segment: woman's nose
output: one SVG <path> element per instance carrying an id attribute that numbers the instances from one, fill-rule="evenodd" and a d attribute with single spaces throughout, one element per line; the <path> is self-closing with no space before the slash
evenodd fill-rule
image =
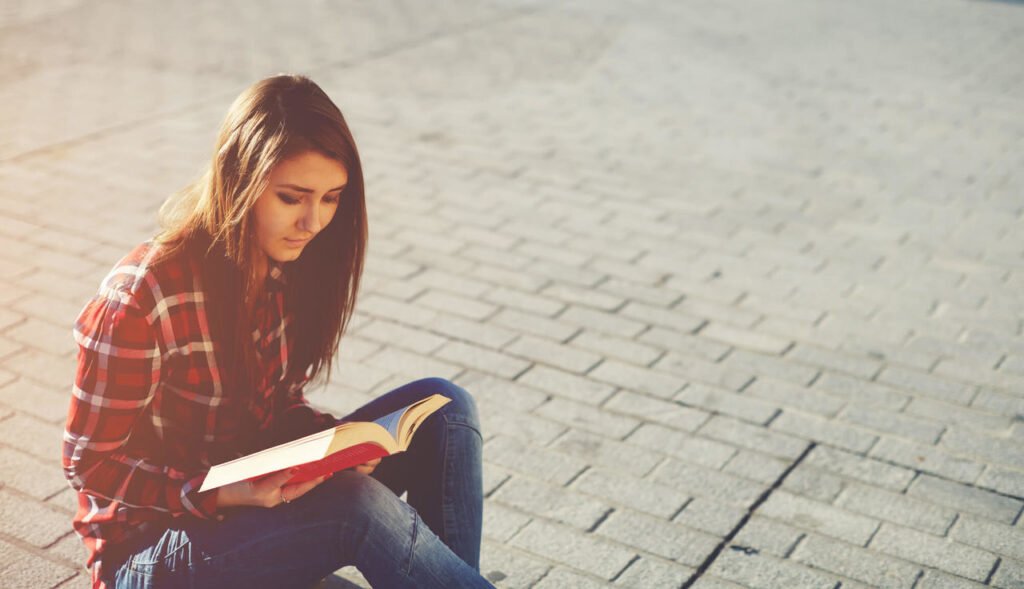
<path id="1" fill-rule="evenodd" d="M 314 204 L 306 207 L 302 220 L 302 228 L 305 230 L 315 234 L 319 232 L 321 228 L 320 215 L 319 207 Z"/>

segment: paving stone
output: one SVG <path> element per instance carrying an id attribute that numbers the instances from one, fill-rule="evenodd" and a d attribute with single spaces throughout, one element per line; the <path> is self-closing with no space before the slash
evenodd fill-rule
<path id="1" fill-rule="evenodd" d="M 785 357 L 799 362 L 816 366 L 870 380 L 879 370 L 883 366 L 880 361 L 847 353 L 843 353 L 808 344 L 798 343 L 785 353 Z"/>
<path id="2" fill-rule="evenodd" d="M 752 351 L 737 349 L 731 352 L 722 362 L 727 367 L 744 374 L 749 374 L 760 377 L 768 377 L 796 384 L 802 386 L 808 386 L 816 378 L 820 371 L 815 368 L 798 364 L 777 356 L 762 354 Z"/>
<path id="3" fill-rule="evenodd" d="M 615 581 L 615 586 L 626 587 L 648 587 L 652 588 L 677 589 L 695 573 L 695 569 L 648 556 L 642 556 L 628 567 Z"/>
<path id="4" fill-rule="evenodd" d="M 423 271 L 405 282 L 406 286 L 411 283 L 429 288 L 441 290 L 454 294 L 459 294 L 463 296 L 476 297 L 482 296 L 486 292 L 493 289 L 492 285 L 459 273 L 448 272 L 434 267 L 427 267 Z M 463 232 L 472 231 L 471 227 L 461 226 L 452 233 L 457 234 Z"/>
<path id="5" fill-rule="evenodd" d="M 979 391 L 976 397 L 972 402 L 972 406 L 978 408 L 994 412 L 998 414 L 1014 418 L 1015 416 L 1024 415 L 1024 398 L 1014 395 L 1010 395 L 1004 392 L 984 387 L 982 387 Z"/>
<path id="6" fill-rule="evenodd" d="M 698 335 L 733 346 L 767 354 L 781 354 L 792 345 L 791 340 L 743 329 L 718 322 L 712 322 L 701 329 Z"/>
<path id="7" fill-rule="evenodd" d="M 613 468 L 639 478 L 647 474 L 662 460 L 662 456 L 623 442 L 608 439 L 607 437 L 570 429 L 547 447 L 551 449 L 583 460 L 592 465 Z"/>
<path id="8" fill-rule="evenodd" d="M 934 444 L 946 429 L 943 423 L 918 418 L 882 409 L 860 406 L 850 406 L 844 410 L 840 416 L 841 420 L 875 431 L 912 439 L 929 444 Z"/>
<path id="9" fill-rule="evenodd" d="M 1002 589 L 1021 589 L 1024 585 L 1024 562 L 1017 560 L 1003 559 L 1000 563 L 991 581 L 992 586 Z"/>
<path id="10" fill-rule="evenodd" d="M 529 386 L 522 386 L 527 383 L 514 382 L 485 373 L 468 370 L 459 374 L 454 381 L 472 394 L 482 412 L 486 412 L 488 406 L 494 406 L 498 409 L 511 408 L 521 411 L 527 412 L 543 404 L 550 397 L 545 393 Z"/>
<path id="11" fill-rule="evenodd" d="M 737 451 L 735 447 L 723 443 L 671 429 L 655 424 L 643 424 L 624 441 L 629 443 L 661 453 L 663 452 L 692 463 L 715 469 L 722 467 L 731 457 Z"/>
<path id="12" fill-rule="evenodd" d="M 74 576 L 76 571 L 70 567 L 59 565 L 51 561 L 30 553 L 4 541 L 0 540 L 0 573 L 3 577 L 5 586 L 10 587 L 53 587 Z"/>
<path id="13" fill-rule="evenodd" d="M 730 352 L 731 346 L 720 344 L 689 334 L 655 325 L 638 336 L 637 340 L 655 345 L 667 350 L 671 350 L 683 356 L 693 356 L 709 362 L 718 362 Z"/>
<path id="14" fill-rule="evenodd" d="M 1024 501 L 1007 497 L 977 488 L 927 475 L 922 475 L 916 479 L 907 492 L 907 494 L 956 509 L 956 510 L 981 516 L 996 521 L 1008 524 L 1014 522 L 1023 505 Z"/>
<path id="15" fill-rule="evenodd" d="M 544 577 L 540 581 L 535 587 L 539 589 L 558 589 L 562 588 L 581 589 L 594 589 L 606 587 L 610 587 L 611 585 L 593 578 L 584 576 L 561 568 L 555 567 Z"/>
<path id="16" fill-rule="evenodd" d="M 861 581 L 872 587 L 887 588 L 909 588 L 913 586 L 921 570 L 920 566 L 887 557 L 877 552 L 817 535 L 810 535 L 801 542 L 792 556 L 793 560 L 804 563 L 816 568 Z"/>
<path id="17" fill-rule="evenodd" d="M 770 485 L 774 484 L 791 465 L 791 461 L 780 459 L 756 452 L 741 450 L 721 469 L 726 472 L 735 474 Z"/>
<path id="18" fill-rule="evenodd" d="M 40 504 L 18 496 L 3 488 L 0 492 L 0 514 L 4 522 L 4 532 L 18 539 L 38 547 L 45 547 L 66 534 L 70 526 L 70 521 L 67 516 L 56 512 L 44 507 Z"/>
<path id="19" fill-rule="evenodd" d="M 687 382 L 700 382 L 714 385 L 731 390 L 740 390 L 754 378 L 755 374 L 734 368 L 724 363 L 715 363 L 706 361 L 696 356 L 686 356 L 670 351 L 653 365 L 653 369 L 681 377 Z"/>
<path id="20" fill-rule="evenodd" d="M 519 440 L 524 443 L 544 445 L 549 443 L 565 433 L 569 428 L 564 424 L 506 408 L 507 409 L 484 409 L 480 415 L 482 432 L 486 438 L 496 436 L 511 437 Z"/>
<path id="21" fill-rule="evenodd" d="M 367 314 L 372 317 L 383 319 L 415 327 L 425 327 L 438 316 L 437 312 L 418 305 L 406 303 L 378 295 L 372 295 L 359 298 L 359 312 Z"/>
<path id="22" fill-rule="evenodd" d="M 573 305 L 558 316 L 558 320 L 566 324 L 573 325 L 628 339 L 634 337 L 644 329 L 645 323 L 631 318 L 621 313 L 609 313 Z"/>
<path id="23" fill-rule="evenodd" d="M 848 402 L 888 408 L 898 410 L 907 405 L 911 398 L 909 394 L 896 388 L 850 376 L 827 371 L 823 371 L 820 379 L 815 381 L 812 387 L 847 400 Z"/>
<path id="24" fill-rule="evenodd" d="M 589 372 L 588 376 L 597 380 L 612 384 L 635 391 L 667 399 L 671 398 L 686 385 L 686 381 L 676 376 L 661 372 L 657 372 L 613 360 L 606 360 Z"/>
<path id="25" fill-rule="evenodd" d="M 658 325 L 686 333 L 694 333 L 699 327 L 705 323 L 704 319 L 690 315 L 676 309 L 665 309 L 660 307 L 648 305 L 635 301 L 630 301 L 618 312 L 622 316 L 634 320 L 639 323 L 653 326 Z M 629 333 L 624 331 L 619 334 L 625 336 L 629 335 L 635 336 L 637 332 Z"/>
<path id="26" fill-rule="evenodd" d="M 505 468 L 557 484 L 564 485 L 587 466 L 580 460 L 555 452 L 532 446 L 523 441 L 507 436 L 496 436 L 484 444 L 484 454 L 487 460 Z"/>
<path id="27" fill-rule="evenodd" d="M 811 452 L 803 464 L 831 472 L 846 477 L 860 481 L 865 484 L 877 486 L 896 491 L 904 491 L 915 477 L 915 473 L 911 470 L 854 454 L 838 449 L 821 446 L 816 446 Z"/>
<path id="28" fill-rule="evenodd" d="M 586 535 L 567 527 L 534 520 L 528 524 L 509 542 L 510 546 L 519 548 L 580 570 L 588 572 L 605 579 L 610 579 L 624 568 L 632 559 L 635 553 L 616 544 L 593 535 Z M 604 521 L 603 527 L 609 523 L 610 518 Z"/>
<path id="29" fill-rule="evenodd" d="M 47 549 L 46 553 L 52 557 L 59 558 L 70 566 L 75 569 L 80 569 L 84 572 L 84 564 L 87 559 L 87 551 L 83 543 L 76 533 L 70 531 L 68 534 Z"/>
<path id="30" fill-rule="evenodd" d="M 711 325 L 720 324 L 727 329 L 738 329 L 742 327 L 742 331 L 747 331 L 757 323 L 762 317 L 760 313 L 732 305 L 725 305 L 694 296 L 688 296 L 676 304 L 674 308 L 692 316 L 705 318 L 711 321 Z M 753 334 L 757 337 L 762 334 Z M 721 340 L 731 344 L 726 340 Z"/>
<path id="31" fill-rule="evenodd" d="M 776 490 L 760 507 L 758 512 L 764 515 L 796 527 L 817 532 L 863 547 L 879 527 L 875 519 L 870 518 L 780 490 Z"/>
<path id="32" fill-rule="evenodd" d="M 510 471 L 485 460 L 482 467 L 483 481 L 483 495 L 486 497 L 492 494 L 502 484 L 509 480 L 513 473 Z"/>
<path id="33" fill-rule="evenodd" d="M 651 477 L 656 483 L 677 488 L 688 493 L 698 496 L 709 496 L 745 508 L 758 498 L 763 491 L 762 484 L 729 474 L 673 459 L 669 459 L 658 467 Z"/>
<path id="34" fill-rule="evenodd" d="M 987 550 L 996 554 L 1010 557 L 1024 562 L 1024 530 L 1018 526 L 1013 527 L 981 518 L 967 515 L 961 515 L 949 535 L 956 541 Z"/>
<path id="35" fill-rule="evenodd" d="M 514 331 L 489 323 L 486 324 L 444 313 L 436 313 L 432 319 L 426 322 L 425 327 L 440 336 L 470 342 L 487 348 L 500 349 L 518 336 Z"/>
<path id="36" fill-rule="evenodd" d="M 769 378 L 759 377 L 744 389 L 744 395 L 748 400 L 752 397 L 764 401 L 766 405 L 788 407 L 833 418 L 846 404 L 845 400 L 816 390 Z"/>
<path id="37" fill-rule="evenodd" d="M 623 511 L 615 511 L 596 529 L 595 534 L 667 559 L 676 560 L 685 565 L 698 567 L 721 541 L 714 536 L 690 529 L 684 526 L 643 514 Z"/>
<path id="38" fill-rule="evenodd" d="M 722 553 L 709 570 L 711 574 L 719 576 L 744 586 L 762 589 L 791 589 L 795 587 L 810 589 L 834 589 L 839 581 L 834 577 L 789 561 L 776 559 L 764 554 L 748 555 L 737 551 L 727 550 Z"/>
<path id="39" fill-rule="evenodd" d="M 694 529 L 725 538 L 737 526 L 742 518 L 747 514 L 746 510 L 718 502 L 705 497 L 698 497 L 690 501 L 679 515 L 673 518 L 673 522 L 682 524 Z"/>
<path id="40" fill-rule="evenodd" d="M 850 511 L 900 524 L 904 526 L 927 532 L 937 536 L 945 536 L 957 516 L 956 511 L 925 501 L 921 501 L 905 495 L 863 485 L 848 485 L 835 502 L 836 505 Z"/>
<path id="41" fill-rule="evenodd" d="M 832 503 L 837 496 L 851 483 L 847 480 L 831 474 L 823 470 L 809 466 L 804 462 L 788 475 L 781 487 L 795 494 L 800 495 L 825 503 Z"/>
<path id="42" fill-rule="evenodd" d="M 930 419 L 939 422 L 964 426 L 987 432 L 996 433 L 1007 430 L 1012 422 L 1008 417 L 984 411 L 974 410 L 956 405 L 922 397 L 915 397 L 905 409 L 906 413 Z"/>
<path id="43" fill-rule="evenodd" d="M 615 414 L 584 404 L 560 398 L 553 398 L 535 410 L 537 415 L 577 428 L 622 440 L 640 425 L 640 421 L 634 418 Z"/>
<path id="44" fill-rule="evenodd" d="M 789 556 L 797 544 L 807 533 L 801 530 L 764 517 L 755 512 L 751 518 L 740 530 L 733 540 L 730 548 L 742 551 L 748 548 L 784 559 Z"/>
<path id="45" fill-rule="evenodd" d="M 690 406 L 695 407 L 709 411 L 722 413 L 745 420 L 761 424 L 767 423 L 778 411 L 775 405 L 763 401 L 748 394 L 740 394 L 716 387 L 699 383 L 690 383 L 675 396 L 675 400 Z"/>
<path id="46" fill-rule="evenodd" d="M 698 434 L 750 449 L 759 451 L 779 457 L 792 459 L 797 457 L 807 448 L 807 442 L 769 429 L 744 423 L 737 420 L 722 416 L 714 416 L 699 430 Z"/>
<path id="47" fill-rule="evenodd" d="M 519 338 L 504 348 L 504 352 L 536 362 L 553 366 L 573 373 L 584 374 L 602 360 L 599 355 L 579 350 L 567 345 L 554 343 L 544 339 L 524 335 Z"/>
<path id="48" fill-rule="evenodd" d="M 551 339 L 555 341 L 566 341 L 579 331 L 579 326 L 571 325 L 555 320 L 528 313 L 521 312 L 505 308 L 487 320 L 488 324 L 492 323 L 508 329 Z"/>
<path id="49" fill-rule="evenodd" d="M 394 347 L 386 347 L 367 359 L 366 363 L 373 367 L 379 368 L 393 374 L 401 374 L 416 378 L 428 375 L 450 379 L 460 372 L 461 368 L 452 363 L 443 361 L 436 358 L 404 351 Z"/>
<path id="50" fill-rule="evenodd" d="M 895 463 L 909 468 L 932 473 L 944 477 L 968 483 L 975 481 L 983 470 L 984 466 L 971 460 L 956 456 L 935 447 L 889 437 L 882 437 L 870 452 L 871 457 Z"/>
<path id="51" fill-rule="evenodd" d="M 508 378 L 514 378 L 529 368 L 530 363 L 506 354 L 492 351 L 476 345 L 462 342 L 448 342 L 433 355 L 446 361 L 488 372 Z"/>
<path id="52" fill-rule="evenodd" d="M 539 365 L 533 365 L 530 369 L 517 377 L 517 382 L 528 385 L 553 394 L 596 406 L 601 404 L 612 395 L 615 390 L 614 386 L 595 381 L 591 379 L 557 369 Z"/>
<path id="53" fill-rule="evenodd" d="M 740 585 L 706 574 L 700 577 L 692 586 L 695 589 L 743 589 L 744 586 Z"/>
<path id="54" fill-rule="evenodd" d="M 873 446 L 878 437 L 861 429 L 848 426 L 812 415 L 793 411 L 785 411 L 770 424 L 772 429 L 857 452 L 865 452 Z"/>
<path id="55" fill-rule="evenodd" d="M 979 363 L 959 358 L 943 358 L 933 367 L 932 372 L 938 375 L 966 383 L 981 384 L 1011 392 L 1024 389 L 1024 377 L 1007 372 L 997 372 L 992 369 L 994 363 L 990 360 L 983 363 Z"/>
<path id="56" fill-rule="evenodd" d="M 915 589 L 980 589 L 987 586 L 980 583 L 974 582 L 959 576 L 955 576 L 935 569 L 925 569 L 924 573 L 918 583 Z"/>
<path id="57" fill-rule="evenodd" d="M 1021 446 L 1020 441 L 994 437 L 974 430 L 951 426 L 942 437 L 940 446 L 948 449 L 957 454 L 974 456 L 987 463 L 993 463 L 1011 467 L 1020 470 L 1024 470 L 1024 452 L 1021 452 Z"/>
<path id="58" fill-rule="evenodd" d="M 666 519 L 670 518 L 692 498 L 683 490 L 642 479 L 636 479 L 607 468 L 588 470 L 570 484 L 570 488 L 637 511 L 644 512 Z"/>
<path id="59" fill-rule="evenodd" d="M 44 460 L 51 462 L 57 460 L 61 453 L 61 439 L 63 428 L 58 424 L 44 422 L 35 418 L 18 414 L 14 414 L 0 421 L 0 442 Z"/>
<path id="60" fill-rule="evenodd" d="M 38 500 L 42 500 L 62 490 L 67 484 L 61 470 L 54 465 L 54 456 L 47 463 L 13 449 L 0 447 L 0 480 L 5 485 L 16 489 Z M 0 422 L 1 427 L 6 422 Z"/>
<path id="61" fill-rule="evenodd" d="M 551 568 L 551 563 L 517 549 L 505 547 L 507 545 L 486 541 L 482 544 L 480 568 L 481 574 L 499 587 L 508 588 L 524 589 L 534 587 L 537 583 Z"/>
<path id="62" fill-rule="evenodd" d="M 990 553 L 924 533 L 893 525 L 885 522 L 872 540 L 870 548 L 899 558 L 933 567 L 974 580 L 984 581 L 996 561 L 996 557 Z"/>
<path id="63" fill-rule="evenodd" d="M 606 357 L 613 357 L 629 363 L 644 366 L 648 365 L 658 359 L 663 354 L 660 349 L 633 341 L 628 339 L 615 337 L 597 332 L 592 332 L 584 330 L 579 333 L 569 342 L 573 347 L 594 352 Z"/>
<path id="64" fill-rule="evenodd" d="M 467 319 L 476 320 L 482 320 L 494 314 L 496 307 L 470 298 L 441 291 L 435 289 L 416 299 L 415 304 L 419 306 L 424 306 L 433 310 L 439 311 L 461 316 Z"/>
<path id="65" fill-rule="evenodd" d="M 384 320 L 375 320 L 360 329 L 359 336 L 386 345 L 394 345 L 416 353 L 428 355 L 442 346 L 448 340 L 444 338 L 421 329 L 407 327 L 400 324 Z M 351 343 L 351 337 L 343 341 L 343 345 Z"/>
<path id="66" fill-rule="evenodd" d="M 709 414 L 703 411 L 682 406 L 676 403 L 668 402 L 627 391 L 619 391 L 603 404 L 602 409 L 628 415 L 639 418 L 647 422 L 658 422 L 673 428 L 689 431 L 695 431 L 709 418 Z"/>
<path id="67" fill-rule="evenodd" d="M 527 513 L 541 516 L 585 530 L 589 529 L 610 510 L 610 507 L 599 501 L 563 487 L 552 485 L 520 476 L 514 476 L 489 497 Z"/>
<path id="68" fill-rule="evenodd" d="M 61 423 L 65 420 L 70 402 L 70 382 L 64 390 L 56 391 L 47 386 L 38 384 L 28 380 L 22 379 L 9 382 L 0 387 L 0 403 L 17 410 L 54 424 Z"/>
<path id="69" fill-rule="evenodd" d="M 996 466 L 989 465 L 977 482 L 978 486 L 998 491 L 998 492 L 1019 497 L 1024 496 L 1024 473 Z"/>
<path id="70" fill-rule="evenodd" d="M 975 387 L 946 378 L 942 378 L 911 369 L 894 366 L 886 366 L 878 376 L 877 381 L 905 390 L 909 390 L 914 393 L 965 406 L 970 403 L 975 394 Z"/>

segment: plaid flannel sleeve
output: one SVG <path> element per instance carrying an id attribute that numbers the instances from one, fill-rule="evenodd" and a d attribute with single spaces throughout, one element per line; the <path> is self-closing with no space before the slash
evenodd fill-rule
<path id="1" fill-rule="evenodd" d="M 145 448 L 130 448 L 128 441 L 159 389 L 163 363 L 158 329 L 151 322 L 149 316 L 130 296 L 123 293 L 109 293 L 95 297 L 87 304 L 76 321 L 74 334 L 79 347 L 77 368 L 64 436 L 62 461 L 66 478 L 77 491 L 134 507 L 148 508 L 177 515 L 189 513 L 202 518 L 212 517 L 216 509 L 216 493 L 197 493 L 207 472 L 184 472 L 169 465 L 155 463 L 146 457 Z"/>

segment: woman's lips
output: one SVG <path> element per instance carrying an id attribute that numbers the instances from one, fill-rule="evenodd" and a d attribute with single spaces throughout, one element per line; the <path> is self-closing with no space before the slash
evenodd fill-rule
<path id="1" fill-rule="evenodd" d="M 298 239 L 285 238 L 286 243 L 291 247 L 296 248 L 305 246 L 312 238 Z"/>

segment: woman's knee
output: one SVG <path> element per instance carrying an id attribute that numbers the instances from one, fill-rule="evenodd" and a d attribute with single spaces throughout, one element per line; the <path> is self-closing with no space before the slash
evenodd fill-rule
<path id="1" fill-rule="evenodd" d="M 379 513 L 397 507 L 397 504 L 403 502 L 388 487 L 373 477 L 351 470 L 343 470 L 337 472 L 321 485 L 332 495 L 332 505 L 337 509 L 343 512 L 341 516 L 346 519 L 363 514 Z"/>
<path id="2" fill-rule="evenodd" d="M 428 387 L 430 391 L 444 396 L 452 400 L 441 409 L 449 420 L 471 426 L 480 431 L 479 414 L 475 400 L 471 394 L 463 388 L 446 379 L 438 377 L 431 377 L 416 381 L 419 386 Z"/>

